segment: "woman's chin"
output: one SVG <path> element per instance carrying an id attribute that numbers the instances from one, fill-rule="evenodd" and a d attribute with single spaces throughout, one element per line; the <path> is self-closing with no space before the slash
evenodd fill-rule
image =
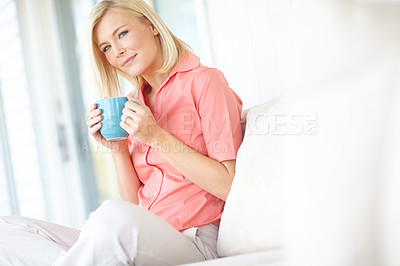
<path id="1" fill-rule="evenodd" d="M 131 69 L 124 71 L 125 74 L 131 77 L 137 77 L 141 75 L 142 75 L 142 71 L 138 71 L 137 69 Z"/>

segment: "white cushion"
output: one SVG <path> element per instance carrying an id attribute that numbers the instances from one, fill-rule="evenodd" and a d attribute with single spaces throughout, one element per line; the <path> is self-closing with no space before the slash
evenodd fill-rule
<path id="1" fill-rule="evenodd" d="M 225 210 L 221 221 L 218 244 L 218 252 L 220 256 L 227 256 L 278 248 L 280 244 L 280 214 L 279 199 L 280 181 L 276 177 L 280 171 L 280 150 L 281 142 L 278 136 L 270 132 L 276 129 L 270 128 L 272 119 L 268 115 L 268 111 L 280 113 L 284 103 L 275 99 L 264 104 L 256 106 L 250 109 L 247 116 L 246 131 L 243 142 L 238 152 L 236 167 L 236 173 L 232 187 L 225 206 Z"/>

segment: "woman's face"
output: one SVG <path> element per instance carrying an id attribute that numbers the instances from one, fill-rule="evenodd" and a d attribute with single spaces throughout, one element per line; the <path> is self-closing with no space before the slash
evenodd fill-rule
<path id="1" fill-rule="evenodd" d="M 104 54 L 109 63 L 116 68 L 131 76 L 136 76 L 140 75 L 144 77 L 151 75 L 162 66 L 163 61 L 161 49 L 158 37 L 158 31 L 149 23 L 147 23 L 138 18 L 124 15 L 124 14 L 112 12 L 107 12 L 102 19 L 96 26 L 94 30 L 95 40 L 99 48 Z"/>

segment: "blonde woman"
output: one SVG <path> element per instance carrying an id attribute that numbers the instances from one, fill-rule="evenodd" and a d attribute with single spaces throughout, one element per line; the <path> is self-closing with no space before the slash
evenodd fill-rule
<path id="1" fill-rule="evenodd" d="M 240 126 L 241 100 L 229 87 L 221 72 L 201 65 L 199 58 L 189 51 L 184 43 L 172 34 L 157 14 L 143 0 L 107 0 L 99 2 L 93 9 L 90 18 L 90 40 L 93 63 L 98 88 L 102 97 L 121 96 L 118 77 L 122 76 L 131 82 L 133 89 L 123 111 L 121 126 L 129 133 L 128 139 L 120 141 L 106 141 L 100 133 L 102 117 L 100 111 L 95 104 L 90 107 L 87 123 L 90 133 L 96 141 L 110 149 L 116 167 L 118 188 L 122 200 L 107 201 L 91 214 L 77 240 L 60 254 L 55 265 L 174 265 L 218 258 L 216 247 L 219 221 L 223 212 L 224 202 L 229 192 L 234 175 L 236 154 L 242 139 Z"/>

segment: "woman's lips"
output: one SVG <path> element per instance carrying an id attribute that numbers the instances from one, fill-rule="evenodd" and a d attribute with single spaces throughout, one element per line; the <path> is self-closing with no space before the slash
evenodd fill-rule
<path id="1" fill-rule="evenodd" d="M 132 63 L 133 59 L 137 56 L 135 55 L 132 56 L 128 58 L 122 63 L 122 67 L 127 66 L 128 66 Z"/>

